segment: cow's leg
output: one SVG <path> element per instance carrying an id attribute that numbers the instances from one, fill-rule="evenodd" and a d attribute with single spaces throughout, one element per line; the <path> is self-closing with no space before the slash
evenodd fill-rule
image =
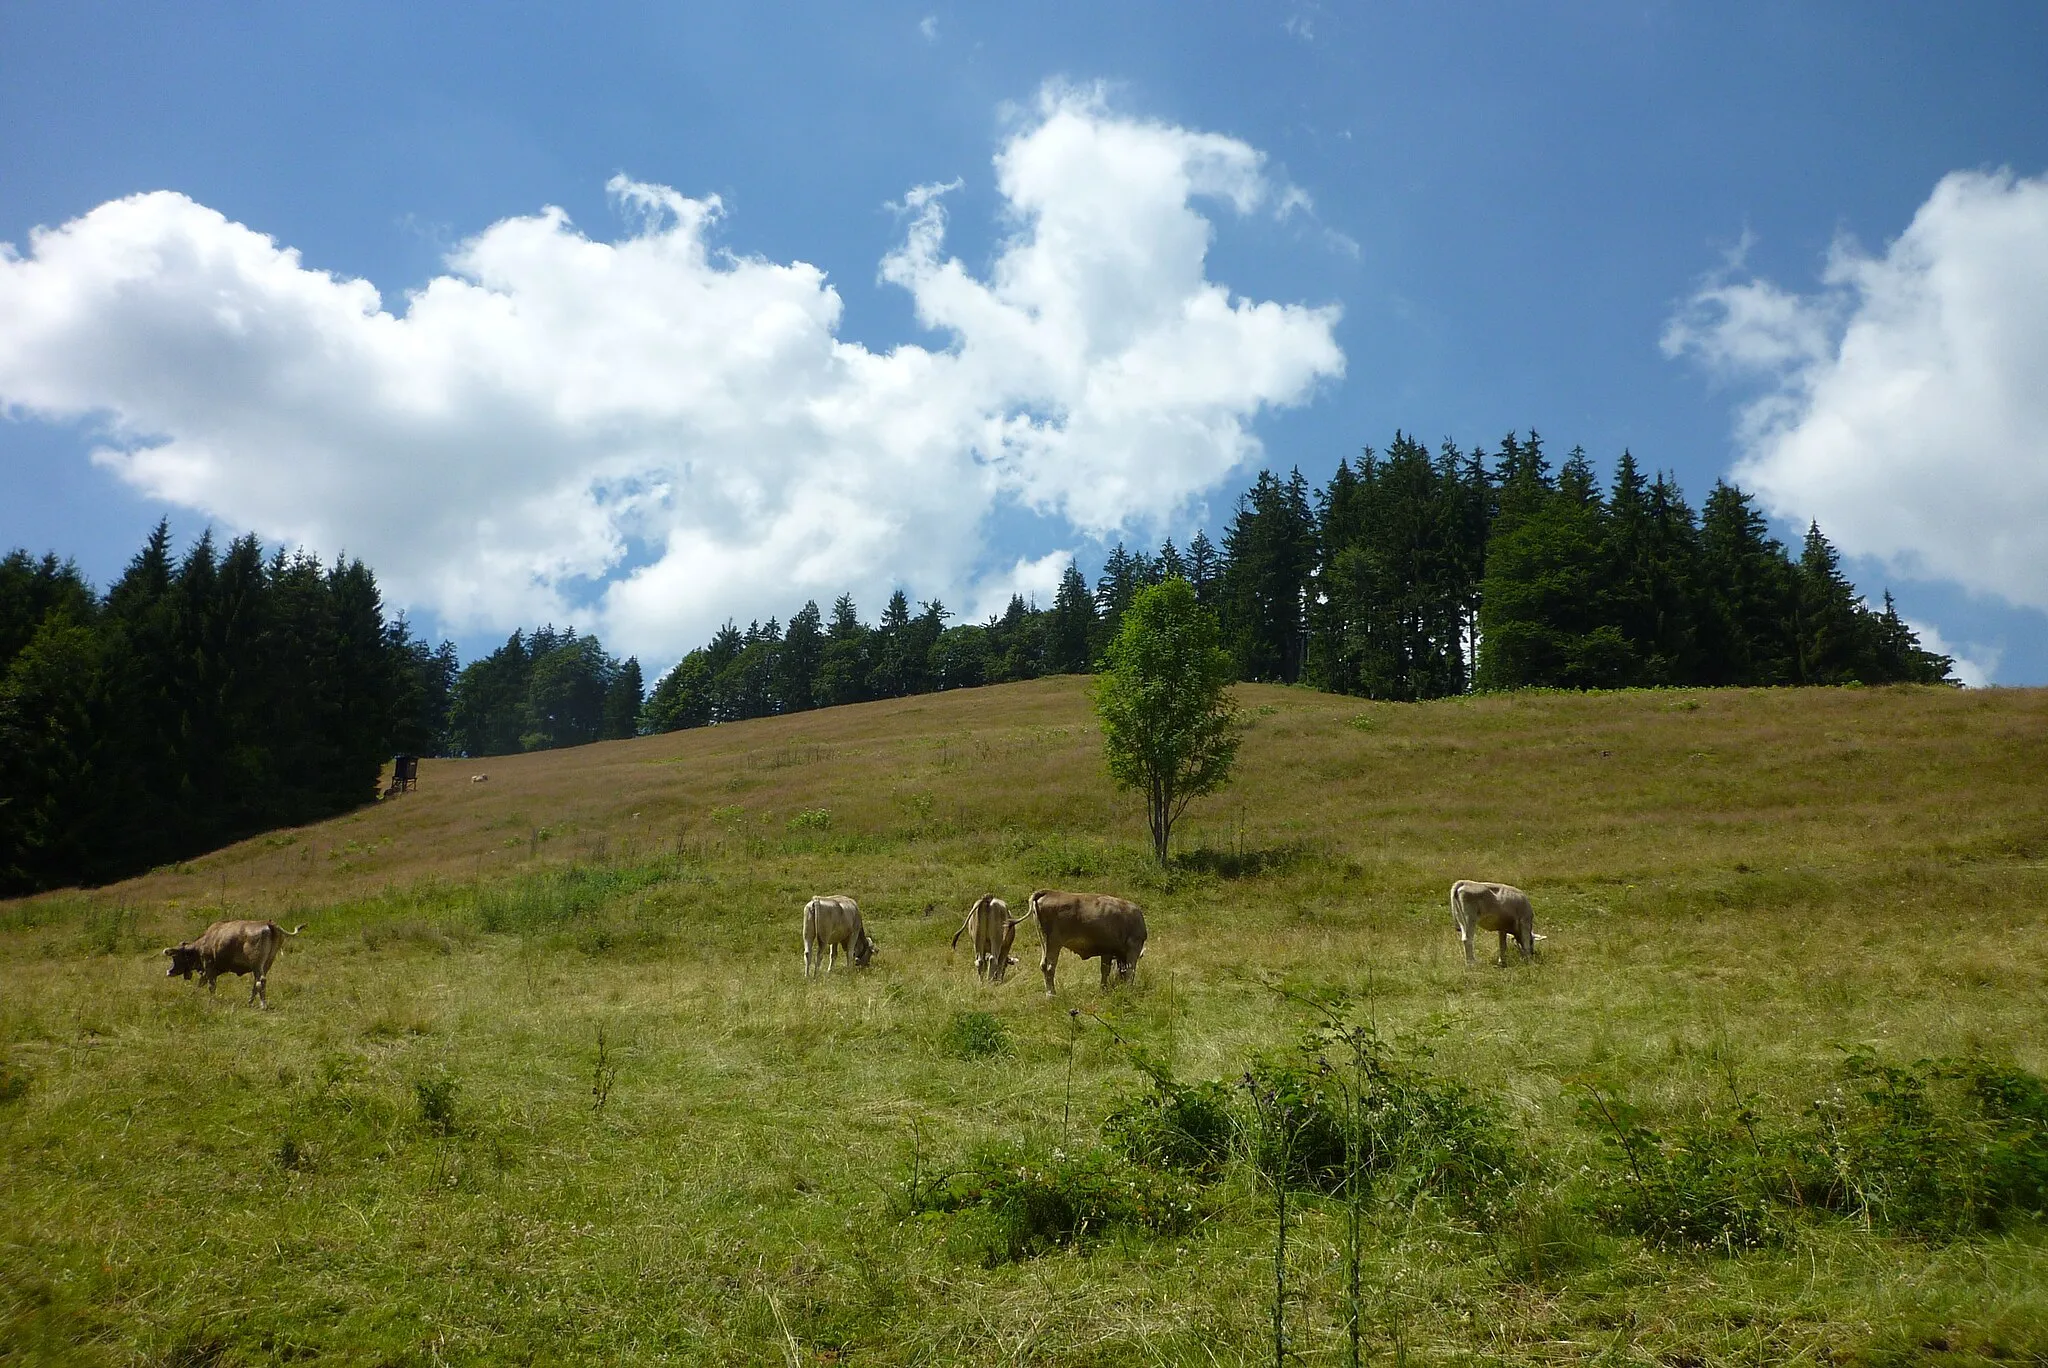
<path id="1" fill-rule="evenodd" d="M 807 980 L 813 977 L 813 960 L 814 948 L 812 939 L 806 935 L 803 944 L 803 954 L 804 976 Z"/>
<path id="2" fill-rule="evenodd" d="M 267 974 L 259 972 L 254 975 L 251 992 L 251 1002 L 267 1009 Z"/>
<path id="3" fill-rule="evenodd" d="M 1044 950 L 1041 967 L 1048 996 L 1055 996 L 1055 973 L 1058 954 L 1058 947 L 1048 944 Z"/>
<path id="4" fill-rule="evenodd" d="M 1476 962 L 1473 947 L 1473 935 L 1472 930 L 1462 924 L 1458 927 L 1468 968 L 1473 966 Z"/>
<path id="5" fill-rule="evenodd" d="M 1497 963 L 1498 967 L 1505 967 L 1507 963 L 1506 958 L 1506 949 L 1509 937 L 1508 932 L 1504 929 L 1498 932 L 1499 944 L 1498 948 Z"/>
<path id="6" fill-rule="evenodd" d="M 1100 973 L 1101 987 L 1105 990 L 1109 987 L 1114 960 L 1112 956 L 1106 953 L 1100 957 Z"/>

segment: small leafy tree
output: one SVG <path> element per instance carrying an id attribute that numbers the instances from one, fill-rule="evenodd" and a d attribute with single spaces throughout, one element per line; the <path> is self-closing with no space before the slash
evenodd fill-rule
<path id="1" fill-rule="evenodd" d="M 1155 856 L 1162 866 L 1167 863 L 1171 828 L 1192 798 L 1216 791 L 1227 781 L 1239 743 L 1239 723 L 1226 692 L 1235 672 L 1229 655 L 1221 648 L 1215 615 L 1199 604 L 1189 582 L 1176 578 L 1142 589 L 1133 598 L 1108 649 L 1094 689 L 1094 705 L 1103 725 L 1107 766 L 1119 787 L 1144 793 Z"/>

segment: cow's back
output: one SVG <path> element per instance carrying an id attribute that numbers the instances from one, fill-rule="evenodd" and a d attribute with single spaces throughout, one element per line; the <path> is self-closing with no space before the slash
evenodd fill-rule
<path id="1" fill-rule="evenodd" d="M 1135 961 L 1142 953 L 1147 934 L 1142 911 L 1135 903 L 1109 895 L 1068 893 L 1055 890 L 1039 890 L 1033 893 L 1029 903 L 1048 944 L 1058 944 L 1085 959 L 1107 954 L 1127 963 Z"/>
<path id="2" fill-rule="evenodd" d="M 283 931 L 268 921 L 231 920 L 212 924 L 196 944 L 204 963 L 216 972 L 245 973 L 254 970 L 266 970 L 282 940 Z"/>
<path id="3" fill-rule="evenodd" d="M 1531 905 L 1526 893 L 1514 886 L 1496 882 L 1460 880 L 1453 884 L 1452 894 L 1454 905 L 1463 911 L 1473 924 L 1487 930 L 1512 929 L 1529 923 L 1532 919 Z"/>
<path id="4" fill-rule="evenodd" d="M 822 895 L 811 898 L 804 909 L 805 933 L 818 941 L 844 943 L 851 939 L 861 922 L 855 899 L 847 895 Z"/>

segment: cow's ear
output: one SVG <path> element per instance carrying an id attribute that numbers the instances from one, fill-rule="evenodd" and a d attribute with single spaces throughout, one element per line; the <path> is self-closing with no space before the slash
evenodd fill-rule
<path id="1" fill-rule="evenodd" d="M 165 957 L 174 957 L 178 949 L 173 947 L 171 948 L 165 948 L 162 952 Z"/>

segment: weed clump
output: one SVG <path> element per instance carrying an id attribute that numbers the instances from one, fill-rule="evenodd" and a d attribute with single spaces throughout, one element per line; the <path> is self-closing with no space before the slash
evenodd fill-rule
<path id="1" fill-rule="evenodd" d="M 281 1170 L 288 1172 L 308 1172 L 313 1166 L 312 1148 L 293 1134 L 287 1133 L 280 1138 L 272 1156 Z"/>
<path id="2" fill-rule="evenodd" d="M 830 809 L 823 808 L 801 810 L 787 820 L 787 829 L 792 833 L 815 832 L 825 832 L 830 830 L 833 822 L 833 815 Z"/>
<path id="3" fill-rule="evenodd" d="M 14 1102 L 25 1096 L 30 1087 L 31 1076 L 27 1070 L 8 1059 L 0 1056 L 0 1105 Z"/>
<path id="4" fill-rule="evenodd" d="M 453 1135 L 458 1128 L 456 1102 L 459 1089 L 456 1079 L 445 1075 L 419 1078 L 415 1083 L 415 1094 L 419 1118 L 423 1126 L 433 1133 L 445 1136 Z"/>
<path id="5" fill-rule="evenodd" d="M 2003 1228 L 2017 1217 L 2048 1215 L 2048 1089 L 2039 1077 L 2014 1065 L 1978 1058 L 1890 1064 L 1868 1051 L 1855 1051 L 1843 1062 L 1839 1084 L 1811 1107 L 1812 1127 L 1801 1146 L 1807 1187 L 1822 1205 L 1917 1234 L 1945 1237 Z"/>
<path id="6" fill-rule="evenodd" d="M 1237 1146 L 1241 1129 L 1229 1089 L 1217 1080 L 1191 1085 L 1178 1083 L 1163 1068 L 1150 1068 L 1151 1092 L 1115 1110 L 1104 1123 L 1105 1135 L 1131 1162 L 1208 1181 L 1220 1175 Z"/>
<path id="7" fill-rule="evenodd" d="M 941 1047 L 947 1055 L 964 1060 L 974 1060 L 1008 1055 L 1012 1049 L 1010 1033 L 1002 1021 L 990 1012 L 975 1010 L 954 1013 L 941 1035 Z"/>
<path id="8" fill-rule="evenodd" d="M 1168 1236 L 1190 1229 L 1195 1219 L 1195 1193 L 1183 1181 L 1131 1164 L 1099 1145 L 1071 1155 L 1057 1148 L 1048 1152 L 1010 1141 L 973 1150 L 960 1169 L 941 1178 L 925 1181 L 914 1170 L 906 1203 L 911 1214 L 958 1213 L 973 1216 L 969 1229 L 989 1266 L 1037 1256 L 1053 1248 L 1074 1245 L 1120 1228 Z"/>
<path id="9" fill-rule="evenodd" d="M 1757 1118 L 1745 1105 L 1732 1120 L 1712 1118 L 1661 1132 L 1651 1127 L 1640 1110 L 1599 1085 L 1589 1085 L 1580 1115 L 1596 1128 L 1611 1163 L 1596 1175 L 1593 1207 L 1608 1224 L 1664 1247 L 1719 1247 L 1727 1252 L 1776 1242 L 1786 1231 L 1772 1200 L 1788 1170 L 1782 1146 L 1766 1146 L 1756 1128 Z"/>
<path id="10" fill-rule="evenodd" d="M 136 909 L 119 905 L 112 906 L 88 905 L 82 917 L 82 940 L 86 949 L 91 953 L 103 956 L 116 955 L 132 945 L 139 944 L 139 914 Z"/>
<path id="11" fill-rule="evenodd" d="M 1427 1041 L 1390 1042 L 1369 1026 L 1336 1025 L 1311 1035 L 1293 1061 L 1266 1061 L 1249 1071 L 1250 1084 L 1267 1100 L 1267 1117 L 1253 1138 L 1252 1153 L 1263 1172 L 1299 1187 L 1328 1194 L 1343 1192 L 1354 1174 L 1364 1175 L 1387 1197 L 1431 1196 L 1469 1214 L 1486 1214 L 1504 1195 L 1510 1176 L 1527 1167 L 1496 1108 L 1461 1082 L 1434 1071 Z"/>
<path id="12" fill-rule="evenodd" d="M 1666 1247 L 1719 1247 L 1729 1252 L 1782 1240 L 1797 1209 L 1830 1211 L 1910 1234 L 1946 1239 L 2006 1227 L 2018 1218 L 2048 1214 L 2048 1090 L 2040 1078 L 2014 1065 L 1977 1058 L 1891 1063 L 1861 1049 L 1843 1061 L 1836 1083 L 1796 1121 L 1770 1128 L 1750 1099 L 1737 1094 L 1735 1111 L 1659 1128 L 1613 1091 L 1591 1084 L 1581 1115 L 1596 1128 L 1611 1162 L 1595 1172 L 1594 1209 L 1612 1226 Z"/>

